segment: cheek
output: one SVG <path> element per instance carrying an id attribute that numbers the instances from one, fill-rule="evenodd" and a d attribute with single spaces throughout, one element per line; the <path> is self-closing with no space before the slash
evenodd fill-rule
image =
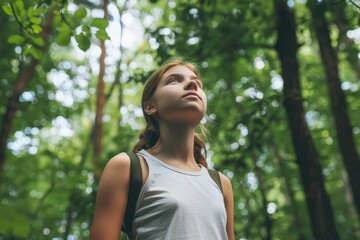
<path id="1" fill-rule="evenodd" d="M 174 99 L 168 98 L 170 99 L 165 99 L 159 100 L 157 104 L 158 108 L 158 112 L 161 114 L 169 112 L 171 112 L 177 109 L 177 103 L 172 100 Z"/>
<path id="2" fill-rule="evenodd" d="M 205 109 L 205 113 L 207 109 L 207 98 L 204 92 L 203 91 L 201 95 L 202 99 L 202 102 Z"/>

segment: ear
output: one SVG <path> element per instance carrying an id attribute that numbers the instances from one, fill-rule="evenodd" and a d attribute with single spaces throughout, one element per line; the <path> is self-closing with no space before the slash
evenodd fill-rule
<path id="1" fill-rule="evenodd" d="M 148 101 L 144 104 L 144 110 L 146 114 L 150 116 L 155 114 L 157 112 L 157 108 L 156 107 L 152 102 Z"/>

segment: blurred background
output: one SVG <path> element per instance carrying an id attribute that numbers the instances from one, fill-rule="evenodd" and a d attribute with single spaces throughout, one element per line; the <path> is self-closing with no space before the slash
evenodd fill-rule
<path id="1" fill-rule="evenodd" d="M 235 237 L 242 240 L 283 239 L 291 240 L 314 239 L 360 239 L 360 45 L 360 1 L 322 0 L 230 0 L 226 1 L 214 0 L 120 0 L 116 1 L 100 0 L 77 1 L 73 0 L 13 0 L 1 2 L 0 23 L 0 239 L 88 239 L 99 178 L 107 161 L 119 152 L 131 150 L 144 124 L 140 103 L 143 84 L 154 69 L 171 57 L 181 56 L 198 64 L 208 99 L 208 114 L 203 120 L 210 133 L 206 141 L 209 165 L 227 175 L 232 181 L 235 205 Z"/>

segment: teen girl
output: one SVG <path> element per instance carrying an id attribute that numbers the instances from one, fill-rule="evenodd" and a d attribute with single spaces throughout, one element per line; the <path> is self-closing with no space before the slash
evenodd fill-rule
<path id="1" fill-rule="evenodd" d="M 128 234 L 129 239 L 150 240 L 161 240 L 165 239 L 174 240 L 213 240 L 234 239 L 233 220 L 233 196 L 231 184 L 228 178 L 220 173 L 220 177 L 223 193 L 209 175 L 204 155 L 205 145 L 195 131 L 206 111 L 207 102 L 197 68 L 194 64 L 178 59 L 173 59 L 162 66 L 150 76 L 145 85 L 142 97 L 142 107 L 147 126 L 140 135 L 139 141 L 134 148 L 140 158 L 143 177 L 142 188 L 136 205 L 136 209 L 132 227 L 132 232 Z M 130 157 L 124 153 L 120 153 L 111 159 L 105 167 L 100 181 L 91 233 L 91 240 L 108 240 L 119 239 L 120 231 L 126 209 L 129 186 Z"/>

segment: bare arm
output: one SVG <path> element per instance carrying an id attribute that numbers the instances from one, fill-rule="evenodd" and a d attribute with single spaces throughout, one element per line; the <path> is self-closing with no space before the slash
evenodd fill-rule
<path id="1" fill-rule="evenodd" d="M 107 164 L 103 172 L 101 177 L 97 194 L 95 210 L 90 237 L 91 240 L 114 240 L 120 238 L 122 221 L 125 214 L 128 192 L 130 173 L 130 159 L 125 153 L 121 153 L 112 158 Z"/>
<path id="2" fill-rule="evenodd" d="M 230 181 L 226 176 L 221 173 L 220 172 L 221 185 L 222 183 L 224 199 L 227 216 L 227 222 L 226 229 L 228 237 L 229 240 L 233 240 L 235 239 L 234 234 L 234 206 L 233 195 L 232 186 Z"/>

